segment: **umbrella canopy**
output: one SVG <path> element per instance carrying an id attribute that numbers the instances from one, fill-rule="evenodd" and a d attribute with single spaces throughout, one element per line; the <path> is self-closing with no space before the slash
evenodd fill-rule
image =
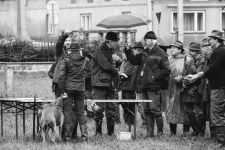
<path id="1" fill-rule="evenodd" d="M 113 16 L 102 20 L 101 22 L 97 24 L 97 26 L 109 29 L 110 28 L 129 28 L 139 26 L 146 25 L 151 22 L 149 21 L 151 20 L 145 20 L 141 18 L 131 15 L 116 15 L 118 16 Z"/>

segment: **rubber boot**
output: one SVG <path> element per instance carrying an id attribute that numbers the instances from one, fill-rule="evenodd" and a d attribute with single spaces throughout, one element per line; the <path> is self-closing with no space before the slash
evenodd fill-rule
<path id="1" fill-rule="evenodd" d="M 196 119 L 195 113 L 191 113 L 187 115 L 189 119 L 190 125 L 192 127 L 193 131 L 191 134 L 191 136 L 198 136 L 199 134 L 199 130 L 197 122 L 198 124 L 197 119 L 197 117 Z"/>
<path id="2" fill-rule="evenodd" d="M 63 124 L 62 129 L 62 136 L 61 134 L 62 140 L 63 142 L 67 142 L 67 141 L 71 140 L 72 136 L 72 132 L 70 132 L 74 130 L 73 129 L 74 125 L 72 124 Z"/>
<path id="3" fill-rule="evenodd" d="M 216 129 L 216 141 L 221 144 L 222 144 L 221 147 L 221 148 L 225 146 L 225 126 L 217 126 Z"/>
<path id="4" fill-rule="evenodd" d="M 183 134 L 180 136 L 185 137 L 188 135 L 188 134 L 190 130 L 190 125 L 188 124 L 183 124 Z"/>
<path id="5" fill-rule="evenodd" d="M 145 114 L 146 124 L 147 122 L 146 128 L 147 126 L 147 132 L 145 137 L 143 138 L 147 138 L 154 137 L 154 128 L 155 120 L 153 116 L 154 115 L 149 114 Z"/>
<path id="6" fill-rule="evenodd" d="M 72 134 L 72 137 L 73 139 L 77 139 L 78 137 L 77 131 L 78 123 L 75 123 Z"/>
<path id="7" fill-rule="evenodd" d="M 204 118 L 203 119 L 203 115 L 199 115 L 197 118 L 198 123 L 197 123 L 199 131 L 199 135 L 202 136 L 206 135 L 205 134 L 205 128 L 206 122 Z"/>
<path id="8" fill-rule="evenodd" d="M 81 125 L 80 124 L 81 138 L 83 142 L 84 142 L 88 140 L 88 138 L 87 125 L 85 124 Z"/>
<path id="9" fill-rule="evenodd" d="M 158 116 L 156 119 L 157 131 L 158 131 L 157 135 L 160 136 L 164 135 L 163 134 L 163 117 L 162 116 Z"/>
<path id="10" fill-rule="evenodd" d="M 177 124 L 170 123 L 169 125 L 170 127 L 170 131 L 171 135 L 176 135 L 177 125 Z"/>
<path id="11" fill-rule="evenodd" d="M 210 131 L 210 137 L 211 139 L 215 139 L 216 137 L 216 127 L 215 126 L 211 126 L 209 127 Z"/>
<path id="12" fill-rule="evenodd" d="M 101 121 L 97 120 L 95 122 L 96 125 L 95 136 L 102 135 L 102 121 L 100 120 Z"/>
<path id="13" fill-rule="evenodd" d="M 107 118 L 107 127 L 108 135 L 110 136 L 114 135 L 114 131 L 115 121 L 111 118 Z"/>

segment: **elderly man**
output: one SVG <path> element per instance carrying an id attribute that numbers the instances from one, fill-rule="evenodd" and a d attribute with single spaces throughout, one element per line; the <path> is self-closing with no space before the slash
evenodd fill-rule
<path id="1" fill-rule="evenodd" d="M 157 43 L 157 38 L 154 32 L 153 31 L 149 31 L 144 35 L 145 45 L 144 50 L 138 53 L 132 53 L 131 49 L 125 50 L 126 55 L 128 60 L 133 64 L 136 65 L 140 65 L 141 67 L 136 73 L 138 74 L 138 78 L 136 78 L 136 79 L 140 78 L 141 82 L 141 84 L 142 98 L 151 100 L 154 102 L 148 103 L 144 103 L 144 111 L 146 116 L 147 126 L 147 133 L 145 138 L 153 137 L 154 135 L 154 128 L 155 120 L 158 130 L 158 134 L 160 137 L 163 133 L 163 120 L 161 108 L 161 102 L 160 97 L 161 99 L 161 94 L 160 90 L 165 88 L 163 87 L 167 81 L 166 78 L 169 78 L 170 72 L 170 70 L 168 58 L 165 52 L 160 48 L 159 47 Z"/>
<path id="2" fill-rule="evenodd" d="M 209 37 L 210 38 L 209 43 L 210 43 L 213 50 L 213 51 L 210 57 L 210 62 L 209 66 L 206 70 L 196 73 L 198 74 L 192 75 L 188 75 L 187 78 L 191 81 L 189 82 L 193 82 L 199 78 L 205 77 L 208 78 L 211 89 L 211 97 L 210 116 L 212 124 L 215 126 L 216 130 L 216 140 L 224 146 L 225 144 L 225 66 L 224 68 L 225 60 L 225 50 L 223 34 L 222 32 L 214 29 Z"/>

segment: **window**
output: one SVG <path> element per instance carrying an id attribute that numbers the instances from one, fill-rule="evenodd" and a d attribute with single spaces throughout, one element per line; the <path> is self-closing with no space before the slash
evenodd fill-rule
<path id="1" fill-rule="evenodd" d="M 87 3 L 93 3 L 93 0 L 87 0 Z"/>
<path id="2" fill-rule="evenodd" d="M 225 11 L 222 11 L 221 14 L 220 21 L 221 19 L 220 24 L 220 30 L 223 31 L 225 30 Z"/>
<path id="3" fill-rule="evenodd" d="M 55 32 L 55 27 L 58 23 L 58 19 L 57 15 L 53 15 L 51 14 L 52 15 L 47 15 L 47 30 L 48 34 L 54 34 Z"/>
<path id="4" fill-rule="evenodd" d="M 121 13 L 123 14 L 121 15 L 131 14 L 131 11 L 125 11 Z"/>
<path id="5" fill-rule="evenodd" d="M 91 26 L 91 14 L 87 13 L 89 14 L 81 14 L 80 16 L 81 28 L 84 30 L 89 30 Z"/>
<path id="6" fill-rule="evenodd" d="M 188 11 L 184 12 L 183 20 L 184 32 L 204 32 L 205 30 L 205 13 L 202 11 Z M 172 29 L 173 33 L 174 31 L 178 26 L 177 21 L 177 12 L 173 12 L 172 19 Z"/>
<path id="7" fill-rule="evenodd" d="M 71 0 L 72 5 L 73 4 L 76 4 L 77 2 L 77 0 Z"/>

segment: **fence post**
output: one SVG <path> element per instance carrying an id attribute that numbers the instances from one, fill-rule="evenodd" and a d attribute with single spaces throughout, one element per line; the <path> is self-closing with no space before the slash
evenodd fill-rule
<path id="1" fill-rule="evenodd" d="M 6 97 L 10 96 L 10 93 L 14 92 L 13 91 L 13 81 L 14 69 L 8 66 L 7 65 L 5 72 L 5 79 L 4 83 L 6 91 Z"/>

